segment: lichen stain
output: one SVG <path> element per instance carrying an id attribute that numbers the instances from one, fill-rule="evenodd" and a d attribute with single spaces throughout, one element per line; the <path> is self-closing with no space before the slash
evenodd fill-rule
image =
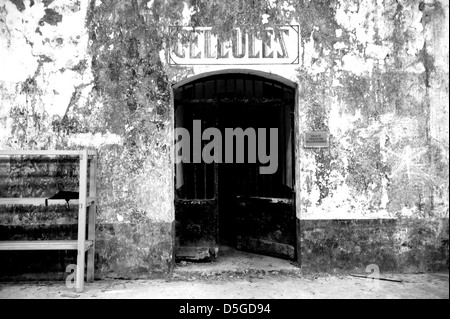
<path id="1" fill-rule="evenodd" d="M 39 23 L 40 26 L 42 26 L 46 23 L 55 26 L 60 22 L 62 21 L 63 16 L 59 13 L 57 12 L 53 9 L 47 9 L 49 8 L 45 9 L 45 14 L 42 18 Z"/>
<path id="2" fill-rule="evenodd" d="M 332 48 L 337 40 L 335 30 L 339 28 L 335 18 L 335 9 L 337 5 L 337 1 L 331 0 L 327 0 L 323 1 L 300 1 L 295 3 L 296 9 L 295 16 L 300 25 L 301 35 L 301 39 L 308 39 L 312 36 L 317 50 L 321 53 L 322 50 Z"/>
<path id="3" fill-rule="evenodd" d="M 163 49 L 163 40 L 166 36 L 158 20 L 168 19 L 168 3 L 159 1 L 153 2 L 153 7 L 148 8 L 144 2 L 133 1 L 129 3 L 112 3 L 104 2 L 96 7 L 92 7 L 88 16 L 88 23 L 90 32 L 92 59 L 92 68 L 96 84 L 92 96 L 106 106 L 97 113 L 97 119 L 102 129 L 122 137 L 123 144 L 102 147 L 99 177 L 101 188 L 99 199 L 102 208 L 101 219 L 105 222 L 114 221 L 119 206 L 125 222 L 141 222 L 149 219 L 154 220 L 169 221 L 173 220 L 173 212 L 170 206 L 171 183 L 170 154 L 170 132 L 171 122 L 169 82 L 158 52 Z"/>
<path id="4" fill-rule="evenodd" d="M 20 10 L 18 11 L 23 12 L 25 10 L 25 6 L 23 2 L 23 0 L 11 0 L 12 3 L 16 6 L 17 10 Z"/>
<path id="5" fill-rule="evenodd" d="M 104 224 L 101 229 L 98 229 L 98 237 L 96 245 L 96 251 L 98 255 L 98 269 L 99 275 L 105 278 L 110 277 L 116 278 L 120 277 L 125 278 L 149 278 L 166 274 L 173 266 L 171 253 L 170 255 L 172 238 L 171 223 L 156 223 L 145 221 L 138 223 L 114 224 Z M 140 241 L 141 245 L 136 247 L 136 241 Z"/>

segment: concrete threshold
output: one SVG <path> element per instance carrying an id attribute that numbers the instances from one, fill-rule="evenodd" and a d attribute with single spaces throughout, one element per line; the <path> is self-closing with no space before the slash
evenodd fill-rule
<path id="1" fill-rule="evenodd" d="M 237 276 L 254 275 L 258 276 L 269 275 L 299 275 L 301 270 L 294 262 L 278 258 L 241 251 L 229 246 L 221 246 L 219 250 L 219 256 L 213 261 L 182 261 L 177 263 L 173 273 L 173 278 L 176 279 L 182 277 L 204 277 L 217 276 L 226 274 L 231 276 L 235 275 Z"/>

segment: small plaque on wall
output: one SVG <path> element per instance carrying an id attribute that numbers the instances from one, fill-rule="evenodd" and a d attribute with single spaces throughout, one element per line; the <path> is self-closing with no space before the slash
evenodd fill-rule
<path id="1" fill-rule="evenodd" d="M 304 135 L 304 140 L 303 147 L 306 148 L 328 148 L 329 146 L 329 133 L 324 131 L 313 131 L 309 132 L 305 132 Z"/>

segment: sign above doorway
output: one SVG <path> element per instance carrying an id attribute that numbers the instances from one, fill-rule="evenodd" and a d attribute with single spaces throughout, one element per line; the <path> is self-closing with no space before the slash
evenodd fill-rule
<path id="1" fill-rule="evenodd" d="M 260 39 L 253 33 L 244 32 L 239 28 L 234 29 L 231 40 L 223 41 L 213 34 L 211 27 L 170 27 L 171 38 L 169 56 L 169 65 L 248 65 L 299 64 L 299 25 L 289 25 L 265 29 L 266 35 L 264 40 Z"/>

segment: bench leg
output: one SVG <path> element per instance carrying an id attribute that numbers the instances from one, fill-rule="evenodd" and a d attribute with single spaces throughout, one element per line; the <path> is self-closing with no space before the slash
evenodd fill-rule
<path id="1" fill-rule="evenodd" d="M 95 224 L 96 210 L 96 206 L 97 205 L 93 204 L 89 207 L 89 222 L 88 235 L 88 239 L 93 241 L 93 243 L 87 253 L 87 282 L 93 282 L 94 280 L 95 262 Z"/>
<path id="2" fill-rule="evenodd" d="M 78 221 L 78 234 L 77 238 L 78 242 L 77 257 L 76 292 L 83 292 L 84 288 L 84 278 L 85 256 L 86 225 L 87 189 L 87 167 L 88 161 L 87 150 L 84 150 L 82 155 L 80 155 L 80 171 L 79 176 L 80 180 L 79 185 L 79 198 Z"/>
<path id="3" fill-rule="evenodd" d="M 93 282 L 94 280 L 94 247 L 92 247 L 88 250 L 87 269 L 87 282 Z"/>
<path id="4" fill-rule="evenodd" d="M 87 269 L 87 282 L 94 282 L 95 262 L 95 242 L 96 220 L 97 202 L 95 198 L 95 202 L 89 206 L 88 233 L 88 240 L 92 240 L 92 247 L 88 250 Z M 90 166 L 90 170 L 89 177 L 90 181 L 89 186 L 89 196 L 96 198 L 97 190 L 96 178 L 97 166 L 97 157 L 95 156 L 91 161 Z"/>
<path id="5" fill-rule="evenodd" d="M 77 293 L 80 293 L 84 291 L 84 271 L 85 253 L 84 249 L 82 250 L 78 249 L 77 260 L 77 271 L 75 284 L 75 288 Z"/>

